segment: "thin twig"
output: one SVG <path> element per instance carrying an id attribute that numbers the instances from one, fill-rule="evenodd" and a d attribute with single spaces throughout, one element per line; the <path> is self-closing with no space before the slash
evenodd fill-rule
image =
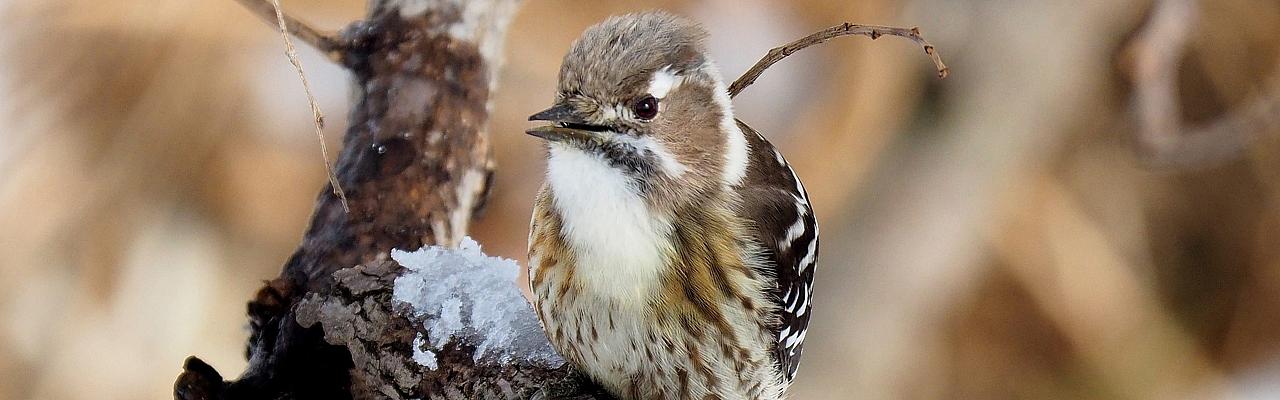
<path id="1" fill-rule="evenodd" d="M 1198 20 L 1197 3 L 1193 0 L 1159 0 L 1154 3 L 1150 18 L 1128 46 L 1127 50 L 1133 57 L 1132 76 L 1134 80 L 1133 108 L 1137 116 L 1137 140 L 1146 152 L 1150 163 L 1164 167 L 1198 167 L 1224 161 L 1236 156 L 1261 133 L 1274 131 L 1280 128 L 1280 75 L 1276 75 L 1267 81 L 1262 93 L 1216 119 L 1199 126 L 1184 126 L 1177 87 L 1178 69 L 1184 55 L 1190 35 Z"/>
<path id="2" fill-rule="evenodd" d="M 283 20 L 280 24 L 285 27 L 281 29 L 289 32 L 297 38 L 320 51 L 332 60 L 338 61 L 346 51 L 346 47 L 336 34 L 320 31 L 301 21 L 289 15 L 282 13 L 278 7 L 278 0 L 236 0 L 267 23 L 276 24 Z"/>
<path id="3" fill-rule="evenodd" d="M 728 89 L 731 97 L 735 96 L 753 83 L 764 71 L 777 62 L 804 48 L 841 36 L 854 35 L 863 35 L 875 40 L 884 35 L 897 36 L 909 39 L 922 46 L 937 68 L 938 77 L 943 80 L 949 75 L 949 69 L 943 62 L 934 47 L 922 37 L 917 27 L 907 28 L 852 24 L 848 22 L 820 31 L 782 46 L 773 48 L 759 61 L 741 76 L 732 83 Z"/>
<path id="4" fill-rule="evenodd" d="M 301 81 L 313 114 L 315 130 L 320 146 L 327 174 L 335 195 L 339 198 L 344 210 L 349 213 L 350 211 L 347 199 L 339 183 L 330 159 L 323 133 L 324 117 L 310 87 L 295 48 L 290 38 L 288 23 L 281 8 L 279 0 L 270 0 L 286 47 L 286 54 L 297 73 Z"/>

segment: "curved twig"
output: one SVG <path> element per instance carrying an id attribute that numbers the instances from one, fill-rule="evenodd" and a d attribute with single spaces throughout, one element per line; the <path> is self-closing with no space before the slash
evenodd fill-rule
<path id="1" fill-rule="evenodd" d="M 907 28 L 853 24 L 848 22 L 817 32 L 782 46 L 773 48 L 760 60 L 731 84 L 728 90 L 731 97 L 735 96 L 747 87 L 754 83 L 759 76 L 772 65 L 798 51 L 813 45 L 818 44 L 837 37 L 851 35 L 861 35 L 866 36 L 874 40 L 886 35 L 906 38 L 922 46 L 925 52 L 935 64 L 939 79 L 945 79 L 949 73 L 949 68 L 944 64 L 935 48 L 921 36 L 918 27 Z"/>

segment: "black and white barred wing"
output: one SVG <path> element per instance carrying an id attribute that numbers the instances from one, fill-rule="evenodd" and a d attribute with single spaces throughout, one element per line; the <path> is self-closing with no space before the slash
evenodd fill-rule
<path id="1" fill-rule="evenodd" d="M 788 382 L 794 378 L 798 367 L 811 313 L 812 285 L 818 249 L 818 228 L 805 189 L 780 153 L 766 139 L 739 121 L 739 126 L 747 137 L 751 150 L 749 170 L 740 192 L 743 196 L 745 216 L 754 222 L 756 239 L 764 246 L 764 258 L 769 261 L 771 270 L 764 272 L 775 277 L 776 283 L 771 296 L 779 306 L 778 325 L 772 329 L 776 340 L 775 357 L 783 374 Z"/>

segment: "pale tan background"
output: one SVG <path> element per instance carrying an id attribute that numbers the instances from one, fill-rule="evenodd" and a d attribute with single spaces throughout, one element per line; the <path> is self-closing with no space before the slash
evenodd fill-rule
<path id="1" fill-rule="evenodd" d="M 1280 139 L 1269 131 L 1236 160 L 1191 171 L 1151 170 L 1136 156 L 1121 45 L 1145 17 L 1148 1 L 884 0 L 571 2 L 528 1 L 512 27 L 491 126 L 500 168 L 490 206 L 473 231 L 489 252 L 522 260 L 530 202 L 542 172 L 540 143 L 522 134 L 526 116 L 550 103 L 560 57 L 582 29 L 610 14 L 661 7 L 701 20 L 713 31 L 712 51 L 727 76 L 734 77 L 772 46 L 840 21 L 921 26 L 953 67 L 951 79 L 938 82 L 918 47 L 897 39 L 841 39 L 785 60 L 735 101 L 740 118 L 762 131 L 787 153 L 812 194 L 823 233 L 812 327 L 794 399 L 1157 399 L 1280 398 Z M 166 399 L 183 357 L 195 353 L 232 377 L 244 366 L 245 302 L 262 281 L 274 276 L 299 239 L 324 177 L 306 103 L 275 31 L 230 0 L 50 0 L 0 3 L 0 334 L 0 399 Z M 1272 0 L 1206 0 L 1183 68 L 1182 97 L 1191 121 L 1210 120 L 1259 91 L 1280 55 L 1280 6 Z M 346 76 L 312 50 L 302 50 L 303 60 L 330 125 L 326 132 L 335 147 L 345 127 Z M 364 3 L 357 0 L 285 0 L 291 12 L 329 30 L 361 17 Z"/>

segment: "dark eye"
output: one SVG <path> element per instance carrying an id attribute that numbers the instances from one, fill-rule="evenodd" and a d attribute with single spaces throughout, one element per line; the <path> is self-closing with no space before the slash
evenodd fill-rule
<path id="1" fill-rule="evenodd" d="M 646 120 L 654 118 L 658 112 L 658 100 L 651 96 L 645 96 L 636 102 L 633 106 L 633 111 L 638 118 Z"/>

